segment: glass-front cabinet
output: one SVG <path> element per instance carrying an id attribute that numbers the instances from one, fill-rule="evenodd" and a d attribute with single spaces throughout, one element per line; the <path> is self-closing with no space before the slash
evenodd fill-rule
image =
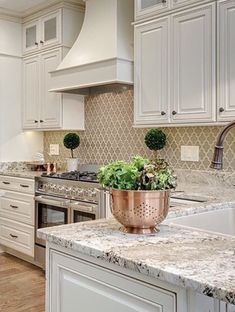
<path id="1" fill-rule="evenodd" d="M 39 21 L 37 20 L 32 22 L 31 22 L 24 25 L 23 30 L 23 42 L 24 52 L 30 52 L 37 51 L 39 48 Z"/>
<path id="2" fill-rule="evenodd" d="M 152 15 L 155 13 L 166 11 L 169 9 L 169 4 L 170 0 L 135 0 L 135 14 L 136 19 L 139 19 L 144 18 Z"/>
<path id="3" fill-rule="evenodd" d="M 61 10 L 46 15 L 35 21 L 24 24 L 23 31 L 23 52 L 26 53 L 32 52 L 46 48 L 50 46 L 56 45 L 61 43 Z"/>

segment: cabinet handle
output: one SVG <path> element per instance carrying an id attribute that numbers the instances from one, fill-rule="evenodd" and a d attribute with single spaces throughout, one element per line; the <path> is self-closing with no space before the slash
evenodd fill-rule
<path id="1" fill-rule="evenodd" d="M 34 123 L 38 123 L 38 120 L 34 120 Z"/>
<path id="2" fill-rule="evenodd" d="M 44 41 L 40 40 L 40 43 L 43 44 L 44 44 Z"/>
<path id="3" fill-rule="evenodd" d="M 10 205 L 11 208 L 18 209 L 19 207 L 14 205 Z"/>
<path id="4" fill-rule="evenodd" d="M 35 42 L 35 45 L 38 46 L 38 42 Z"/>
<path id="5" fill-rule="evenodd" d="M 162 111 L 161 110 L 161 114 L 162 116 L 166 115 L 166 112 Z"/>
<path id="6" fill-rule="evenodd" d="M 17 235 L 10 234 L 11 237 L 15 239 L 19 238 L 18 237 Z"/>
<path id="7" fill-rule="evenodd" d="M 224 112 L 226 110 L 222 107 L 220 107 L 219 110 L 220 113 Z"/>
<path id="8" fill-rule="evenodd" d="M 162 0 L 162 3 L 165 4 L 166 4 L 167 0 Z"/>
<path id="9" fill-rule="evenodd" d="M 28 188 L 30 186 L 28 185 L 20 184 L 20 186 L 24 188 Z"/>
<path id="10" fill-rule="evenodd" d="M 172 111 L 172 115 L 176 115 L 178 113 L 176 111 Z"/>
<path id="11" fill-rule="evenodd" d="M 3 184 L 8 185 L 11 183 L 9 182 L 7 182 L 3 181 Z"/>
<path id="12" fill-rule="evenodd" d="M 44 121 L 45 120 L 40 120 L 40 123 L 43 123 Z"/>

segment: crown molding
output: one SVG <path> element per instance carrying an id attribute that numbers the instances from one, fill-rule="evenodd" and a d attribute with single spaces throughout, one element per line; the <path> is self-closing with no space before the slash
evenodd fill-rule
<path id="1" fill-rule="evenodd" d="M 0 19 L 3 19 L 9 21 L 20 23 L 22 23 L 22 17 L 20 13 L 10 10 L 6 9 L 0 7 Z"/>
<path id="2" fill-rule="evenodd" d="M 26 20 L 31 19 L 32 15 L 34 17 L 41 15 L 45 13 L 44 11 L 46 11 L 52 7 L 56 9 L 58 8 L 65 7 L 81 10 L 83 12 L 85 9 L 85 4 L 84 0 L 48 0 L 43 3 L 27 10 L 23 12 L 18 12 L 16 11 L 3 8 L 0 7 L 0 19 L 8 20 L 9 21 L 21 23 L 25 21 Z"/>

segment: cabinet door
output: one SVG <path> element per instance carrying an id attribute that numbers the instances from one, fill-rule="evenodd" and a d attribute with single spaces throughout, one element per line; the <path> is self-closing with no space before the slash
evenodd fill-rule
<path id="1" fill-rule="evenodd" d="M 169 1 L 171 0 L 135 0 L 135 15 L 136 19 L 139 19 L 154 15 L 155 14 L 166 11 L 169 9 Z"/>
<path id="2" fill-rule="evenodd" d="M 40 93 L 40 58 L 37 54 L 37 56 L 31 57 L 24 60 L 23 65 L 23 73 L 24 77 L 23 80 L 23 129 L 33 129 L 39 127 L 39 115 Z"/>
<path id="3" fill-rule="evenodd" d="M 40 105 L 41 109 L 40 114 L 40 128 L 57 128 L 61 126 L 61 119 L 62 105 L 61 101 L 62 95 L 57 93 L 47 91 L 51 88 L 51 79 L 50 72 L 56 69 L 59 64 L 61 60 L 61 50 L 57 49 L 52 51 L 41 54 L 41 101 Z"/>
<path id="4" fill-rule="evenodd" d="M 78 259 L 61 254 L 51 250 L 50 256 L 49 283 L 49 294 L 48 303 L 49 307 L 48 312 L 76 312 L 78 311 L 91 312 L 97 311 L 108 312 L 176 312 L 176 294 L 171 292 L 148 284 L 125 276 L 82 261 Z"/>
<path id="5" fill-rule="evenodd" d="M 234 34 L 235 24 L 235 1 L 234 0 L 230 1 L 222 1 L 218 3 L 218 120 L 220 121 L 231 120 L 235 118 L 235 52 L 235 38 Z"/>
<path id="6" fill-rule="evenodd" d="M 40 40 L 41 48 L 45 48 L 49 46 L 55 45 L 61 43 L 61 10 L 60 10 L 56 12 L 45 16 L 41 18 L 41 29 Z"/>
<path id="7" fill-rule="evenodd" d="M 169 118 L 168 105 L 168 39 L 168 18 L 163 18 L 163 19 L 145 24 L 140 26 L 136 26 L 135 31 L 135 125 L 155 125 L 168 122 Z"/>
<path id="8" fill-rule="evenodd" d="M 210 122 L 215 120 L 215 109 L 216 105 L 215 98 L 215 12 L 215 4 L 204 6 L 197 9 L 191 10 L 176 14 L 172 16 L 172 35 L 171 40 L 172 44 L 171 51 L 171 94 L 172 116 L 172 122 L 177 123 L 185 123 Z"/>
<path id="9" fill-rule="evenodd" d="M 39 49 L 39 21 L 37 20 L 23 25 L 23 51 L 24 53 L 36 51 Z"/>

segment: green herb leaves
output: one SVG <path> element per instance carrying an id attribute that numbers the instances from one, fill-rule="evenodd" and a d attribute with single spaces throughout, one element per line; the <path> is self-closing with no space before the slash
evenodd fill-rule
<path id="1" fill-rule="evenodd" d="M 151 161 L 140 156 L 135 156 L 130 164 L 123 161 L 117 161 L 110 164 L 101 168 L 98 175 L 98 178 L 100 182 L 104 187 L 127 190 L 164 190 L 174 188 L 176 187 L 176 177 L 174 176 L 173 171 L 165 161 L 161 160 Z"/>

